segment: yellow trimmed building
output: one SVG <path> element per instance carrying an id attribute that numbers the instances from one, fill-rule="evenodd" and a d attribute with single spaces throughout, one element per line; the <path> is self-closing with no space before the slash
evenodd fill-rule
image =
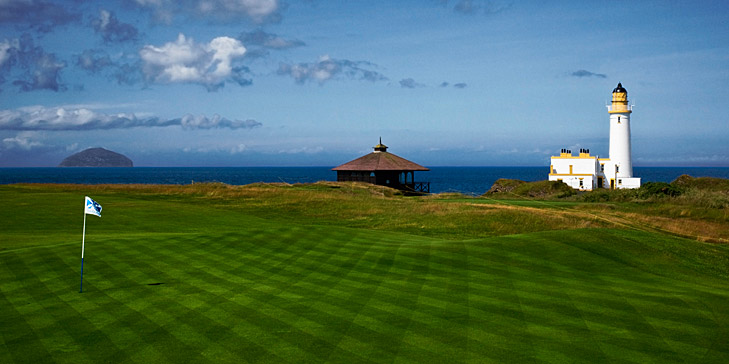
<path id="1" fill-rule="evenodd" d="M 549 177 L 549 181 L 562 181 L 574 189 L 583 190 L 592 190 L 598 188 L 620 189 L 625 188 L 639 188 L 641 184 L 641 179 L 633 176 L 632 167 L 630 129 L 630 116 L 632 108 L 627 99 L 627 91 L 619 82 L 612 94 L 612 104 L 608 106 L 608 112 L 610 116 L 610 129 L 609 158 L 600 158 L 595 155 L 591 155 L 589 149 L 581 149 L 577 155 L 573 155 L 571 150 L 562 149 L 559 156 L 552 156 Z"/>

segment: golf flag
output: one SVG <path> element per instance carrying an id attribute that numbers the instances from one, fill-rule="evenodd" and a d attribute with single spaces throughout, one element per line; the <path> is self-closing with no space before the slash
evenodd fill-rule
<path id="1" fill-rule="evenodd" d="M 86 216 L 87 214 L 91 214 L 96 216 L 101 217 L 102 206 L 88 196 L 85 196 L 84 219 L 82 237 L 81 265 L 81 275 L 80 288 L 79 293 L 83 292 L 83 264 L 84 260 L 85 240 Z"/>
<path id="2" fill-rule="evenodd" d="M 85 214 L 90 214 L 95 215 L 99 217 L 101 217 L 102 206 L 92 199 L 86 195 L 85 200 Z"/>

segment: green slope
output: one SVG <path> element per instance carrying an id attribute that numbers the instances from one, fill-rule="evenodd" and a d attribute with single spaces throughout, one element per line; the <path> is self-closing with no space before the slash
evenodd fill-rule
<path id="1" fill-rule="evenodd" d="M 0 254 L 0 362 L 217 362 L 526 362 L 533 363 L 600 362 L 721 363 L 729 361 L 729 285 L 726 271 L 729 252 L 726 246 L 711 245 L 653 233 L 611 229 L 562 230 L 464 240 L 447 240 L 395 232 L 287 222 L 269 211 L 266 219 L 180 197 L 102 193 L 103 218 L 88 217 L 84 293 L 78 294 L 82 196 L 48 187 L 36 190 L 0 188 L 5 226 Z"/>

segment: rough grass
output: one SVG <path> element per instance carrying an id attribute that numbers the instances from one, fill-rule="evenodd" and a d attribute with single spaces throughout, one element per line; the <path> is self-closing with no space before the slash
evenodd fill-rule
<path id="1" fill-rule="evenodd" d="M 702 243 L 646 227 L 630 213 L 644 218 L 645 204 L 469 199 L 459 196 L 404 197 L 372 186 L 327 183 L 311 185 L 258 185 L 237 187 L 215 184 L 180 186 L 0 186 L 2 229 L 0 243 L 0 362 L 123 363 L 320 362 L 527 362 L 532 363 L 599 362 L 726 363 L 729 356 L 729 245 Z M 103 205 L 103 218 L 88 216 L 84 293 L 78 294 L 83 195 L 90 195 Z M 523 225 L 526 232 L 513 234 Z"/>
<path id="2" fill-rule="evenodd" d="M 587 225 L 582 221 L 584 217 L 580 212 L 578 216 L 554 215 L 535 209 L 499 209 L 498 213 L 480 204 L 495 204 L 493 208 L 521 203 L 468 198 L 461 195 L 410 197 L 400 196 L 396 190 L 363 183 L 345 183 L 322 182 L 314 184 L 289 185 L 281 184 L 258 184 L 243 186 L 233 186 L 221 184 L 199 184 L 179 186 L 161 185 L 97 185 L 93 186 L 61 185 L 55 187 L 61 191 L 91 194 L 98 192 L 116 197 L 133 194 L 140 199 L 152 198 L 156 200 L 170 203 L 195 201 L 200 208 L 223 210 L 302 224 L 321 224 L 404 232 L 413 234 L 451 239 L 474 238 L 559 229 L 570 229 L 576 226 L 610 226 L 607 222 L 594 221 Z M 34 191 L 45 186 L 39 185 L 24 185 L 17 188 L 23 191 Z"/>

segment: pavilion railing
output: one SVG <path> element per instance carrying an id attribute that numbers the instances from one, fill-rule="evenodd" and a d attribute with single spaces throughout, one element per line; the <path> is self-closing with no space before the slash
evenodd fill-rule
<path id="1" fill-rule="evenodd" d="M 430 183 L 428 182 L 414 182 L 412 185 L 412 189 L 417 192 L 428 193 L 430 193 Z"/>

